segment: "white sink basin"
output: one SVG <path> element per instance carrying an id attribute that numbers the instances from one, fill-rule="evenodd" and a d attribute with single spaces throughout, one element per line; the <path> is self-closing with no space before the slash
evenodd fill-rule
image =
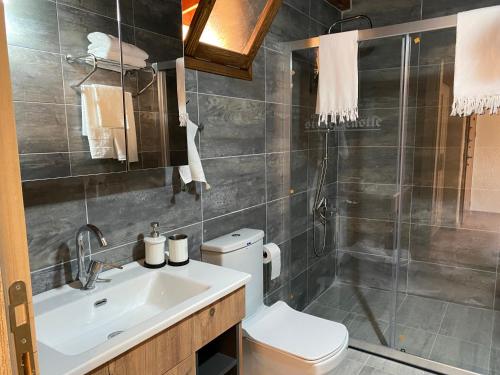
<path id="1" fill-rule="evenodd" d="M 36 316 L 36 325 L 38 341 L 66 355 L 77 355 L 107 341 L 109 337 L 125 331 L 138 324 L 148 320 L 168 309 L 207 290 L 209 286 L 166 273 L 152 272 L 122 282 L 108 288 L 102 293 L 87 295 L 82 294 L 83 298 L 50 311 Z"/>
<path id="2" fill-rule="evenodd" d="M 244 285 L 249 280 L 250 275 L 200 262 L 192 261 L 185 267 L 167 267 L 156 270 L 146 269 L 137 263 L 129 264 L 122 270 L 111 270 L 102 274 L 102 278 L 113 279 L 108 283 L 98 283 L 96 289 L 91 291 L 84 291 L 67 286 L 34 296 L 35 320 L 41 371 L 41 375 L 73 374 L 83 374 L 95 368 L 218 299 Z"/>

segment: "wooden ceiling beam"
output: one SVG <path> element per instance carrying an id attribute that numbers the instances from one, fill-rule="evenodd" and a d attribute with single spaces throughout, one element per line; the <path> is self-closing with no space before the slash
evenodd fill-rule
<path id="1" fill-rule="evenodd" d="M 328 2 L 342 11 L 347 10 L 351 8 L 351 0 L 328 0 Z M 319 1 L 321 0 L 317 0 L 315 1 Z"/>

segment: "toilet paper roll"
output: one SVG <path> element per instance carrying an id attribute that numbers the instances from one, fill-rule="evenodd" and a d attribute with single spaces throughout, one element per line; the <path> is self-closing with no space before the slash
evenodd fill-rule
<path id="1" fill-rule="evenodd" d="M 271 263 L 271 280 L 273 280 L 280 276 L 281 268 L 281 254 L 280 256 L 281 251 L 279 247 L 274 243 L 269 243 L 264 245 L 264 249 L 263 260 L 264 264 Z"/>

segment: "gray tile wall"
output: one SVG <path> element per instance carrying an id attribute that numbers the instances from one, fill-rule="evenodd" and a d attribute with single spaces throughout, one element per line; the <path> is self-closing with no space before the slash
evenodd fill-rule
<path id="1" fill-rule="evenodd" d="M 193 259 L 200 259 L 199 247 L 202 242 L 243 227 L 266 230 L 266 241 L 275 241 L 281 246 L 283 271 L 281 277 L 271 283 L 266 269 L 266 302 L 282 299 L 301 309 L 333 282 L 334 258 L 331 238 L 327 253 L 321 258 L 314 257 L 310 246 L 312 229 L 308 208 L 318 167 L 318 140 L 301 133 L 313 107 L 315 89 L 309 80 L 312 65 L 308 55 L 294 58 L 294 70 L 300 79 L 295 83 L 293 95 L 302 104 L 291 107 L 284 90 L 287 61 L 280 52 L 279 42 L 302 38 L 324 32 L 330 23 L 340 18 L 340 13 L 324 0 L 295 0 L 285 1 L 254 63 L 253 81 L 249 82 L 193 71 L 187 71 L 188 109 L 191 119 L 206 126 L 199 137 L 199 148 L 206 174 L 213 188 L 208 191 L 198 185 L 182 192 L 176 168 L 141 170 L 123 172 L 120 164 L 89 159 L 87 142 L 81 137 L 80 98 L 69 85 L 81 76 L 83 69 L 64 62 L 64 54 L 82 52 L 86 33 L 97 29 L 116 34 L 114 1 L 86 2 L 79 1 L 17 0 L 7 6 L 10 53 L 24 182 L 23 186 L 34 292 L 39 293 L 69 282 L 76 276 L 74 232 L 83 223 L 90 222 L 100 226 L 108 239 L 109 247 L 102 250 L 94 240 L 90 243 L 94 256 L 109 261 L 125 263 L 144 257 L 143 236 L 149 232 L 149 222 L 158 220 L 164 233 L 181 231 L 190 235 L 190 254 Z M 147 50 L 154 59 L 167 59 L 169 51 L 178 52 L 175 24 L 147 12 L 155 3 L 170 19 L 180 19 L 178 1 L 123 0 L 124 38 Z M 134 102 L 142 156 L 139 167 L 155 167 L 156 102 L 153 89 Z M 328 174 L 330 196 L 335 197 L 336 166 Z M 96 77 L 100 82 L 119 84 L 117 77 L 102 74 Z M 137 87 L 137 80 L 126 81 L 127 87 Z M 140 83 L 148 77 L 139 77 Z"/>

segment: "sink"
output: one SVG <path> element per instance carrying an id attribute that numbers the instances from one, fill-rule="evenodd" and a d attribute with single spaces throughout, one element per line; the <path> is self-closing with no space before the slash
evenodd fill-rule
<path id="1" fill-rule="evenodd" d="M 75 355 L 89 350 L 110 339 L 180 303 L 207 290 L 209 286 L 187 279 L 165 273 L 149 273 L 125 281 L 106 289 L 104 293 L 92 294 L 72 303 L 66 304 L 47 313 L 36 316 L 36 324 L 38 341 L 66 355 Z"/>
<path id="2" fill-rule="evenodd" d="M 78 289 L 79 284 L 68 285 L 34 296 L 35 323 L 41 375 L 82 375 L 94 369 L 246 284 L 250 278 L 249 274 L 197 261 L 191 261 L 188 265 L 181 267 L 166 266 L 160 269 L 147 269 L 137 262 L 126 265 L 123 270 L 112 270 L 102 273 L 101 277 L 112 281 L 99 283 L 94 290 L 86 291 Z"/>

